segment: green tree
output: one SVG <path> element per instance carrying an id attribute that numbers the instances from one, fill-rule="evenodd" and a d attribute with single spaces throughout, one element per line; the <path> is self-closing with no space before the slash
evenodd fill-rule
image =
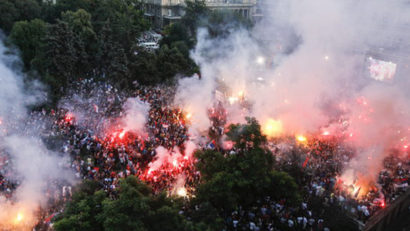
<path id="1" fill-rule="evenodd" d="M 42 1 L 41 6 L 42 16 L 43 20 L 44 20 L 49 23 L 56 23 L 57 20 L 62 18 L 61 17 L 62 13 L 68 11 L 72 11 L 74 12 L 80 9 L 83 9 L 88 12 L 93 13 L 93 12 L 100 3 L 103 0 L 58 0 L 55 5 L 52 1 L 53 0 L 48 0 L 46 1 Z"/>
<path id="2" fill-rule="evenodd" d="M 197 199 L 199 203 L 205 202 L 209 202 L 216 208 L 228 212 L 240 205 L 246 207 L 252 206 L 256 201 L 265 197 L 269 196 L 277 200 L 285 198 L 291 203 L 297 203 L 299 200 L 298 188 L 293 178 L 286 173 L 274 170 L 274 161 L 272 153 L 264 147 L 267 138 L 260 133 L 260 126 L 255 119 L 248 118 L 248 123 L 244 125 L 231 125 L 230 130 L 227 134 L 229 138 L 235 143 L 236 153 L 227 155 L 213 150 L 200 151 L 195 154 L 198 159 L 197 167 L 201 174 L 201 183 L 198 188 Z"/>
<path id="3" fill-rule="evenodd" d="M 46 24 L 41 19 L 35 19 L 31 21 L 20 21 L 15 23 L 12 29 L 9 37 L 12 42 L 19 48 L 21 52 L 21 56 L 24 63 L 26 69 L 29 70 L 31 66 L 31 62 L 38 53 L 43 45 L 43 40 L 45 36 L 46 32 Z"/>
<path id="4" fill-rule="evenodd" d="M 56 230 L 63 231 L 73 230 L 80 231 L 98 231 L 103 230 L 103 226 L 97 219 L 98 214 L 102 213 L 102 203 L 106 198 L 106 194 L 102 191 L 97 191 L 99 187 L 97 182 L 93 181 L 86 181 L 81 184 L 79 190 L 75 193 L 74 193 L 72 201 L 68 203 L 62 216 L 57 221 L 54 226 Z"/>
<path id="5" fill-rule="evenodd" d="M 185 14 L 183 18 L 181 23 L 187 27 L 190 34 L 193 36 L 196 34 L 196 30 L 199 25 L 200 22 L 207 18 L 210 11 L 203 0 L 189 0 L 184 3 L 186 3 Z"/>
<path id="6" fill-rule="evenodd" d="M 149 85 L 153 85 L 161 82 L 158 71 L 157 66 L 157 57 L 155 53 L 148 52 L 143 50 L 137 50 L 137 55 L 131 57 L 130 67 L 131 69 L 132 75 L 135 79 L 133 81 L 137 80 L 140 84 Z"/>
<path id="7" fill-rule="evenodd" d="M 141 50 L 135 50 L 138 54 L 131 57 L 130 64 L 131 77 L 129 82 L 137 81 L 142 84 L 154 85 L 160 83 L 173 83 L 177 75 L 191 76 L 196 70 L 196 65 L 189 57 L 189 51 L 185 44 L 176 42 L 171 49 L 166 45 L 162 46 L 156 53 L 152 53 Z"/>
<path id="8" fill-rule="evenodd" d="M 0 0 L 0 13 L 1 17 L 0 24 L 0 28 L 4 30 L 6 33 L 10 32 L 13 25 L 16 21 L 31 20 L 39 17 L 41 9 L 38 3 L 34 0 Z"/>
<path id="9" fill-rule="evenodd" d="M 40 51 L 32 63 L 42 76 L 43 81 L 49 85 L 51 90 L 51 95 L 57 97 L 64 93 L 65 87 L 71 82 L 83 78 L 87 78 L 93 75 L 93 71 L 95 67 L 94 57 L 97 51 L 96 37 L 91 24 L 91 15 L 84 10 L 79 10 L 75 12 L 68 11 L 62 14 L 62 20 L 58 20 L 56 24 L 52 24 L 47 27 L 46 34 L 44 40 L 44 44 Z"/>
<path id="10" fill-rule="evenodd" d="M 161 46 L 166 45 L 170 47 L 175 43 L 178 42 L 183 42 L 188 48 L 192 48 L 194 44 L 191 38 L 185 25 L 184 25 L 180 23 L 173 23 L 165 28 L 164 33 L 165 33 L 165 37 L 160 41 Z"/>
<path id="11" fill-rule="evenodd" d="M 153 231 L 194 230 L 198 230 L 197 226 L 187 220 L 181 215 L 178 212 L 179 203 L 176 203 L 177 199 L 168 198 L 164 193 L 157 195 L 153 195 L 151 189 L 146 185 L 133 176 L 122 180 L 118 192 L 118 199 L 113 200 L 107 197 L 103 191 L 95 191 L 99 188 L 93 186 L 94 182 L 85 182 L 79 192 L 76 192 L 73 198 L 62 215 L 57 221 L 54 226 L 57 231 L 76 230 L 104 230 L 111 231 L 148 230 Z"/>
<path id="12" fill-rule="evenodd" d="M 72 41 L 76 44 L 77 52 L 79 59 L 77 67 L 83 69 L 83 75 L 88 75 L 94 69 L 93 62 L 98 49 L 96 32 L 94 32 L 93 27 L 91 23 L 91 15 L 86 10 L 80 9 L 75 12 L 69 11 L 62 13 L 62 21 L 67 23 L 70 29 L 73 33 L 75 37 L 75 41 Z"/>
<path id="13" fill-rule="evenodd" d="M 136 0 L 106 0 L 101 2 L 98 6 L 93 15 L 93 23 L 95 27 L 95 30 L 98 34 L 107 24 L 111 28 L 112 38 L 116 41 L 120 41 L 123 47 L 127 52 L 135 44 L 137 39 L 141 33 L 149 28 L 149 24 L 147 20 L 144 19 L 140 1 Z M 127 53 L 128 55 L 132 55 L 131 53 Z"/>
<path id="14" fill-rule="evenodd" d="M 185 75 L 189 75 L 193 74 L 193 64 L 190 59 L 186 58 L 183 53 L 180 52 L 177 47 L 169 48 L 168 46 L 164 45 L 159 51 L 157 55 L 157 62 L 156 67 L 158 68 L 159 76 L 162 81 L 170 80 L 178 74 Z"/>
<path id="15" fill-rule="evenodd" d="M 39 55 L 34 62 L 40 72 L 44 76 L 49 76 L 49 78 L 55 78 L 55 81 L 49 81 L 48 83 L 52 85 L 52 89 L 59 91 L 61 86 L 63 87 L 67 85 L 69 81 L 74 80 L 77 74 L 78 53 L 81 53 L 82 44 L 76 41 L 76 36 L 70 28 L 67 22 L 60 21 L 56 24 L 50 25 L 47 29 L 47 33 L 45 37 L 44 47 Z"/>
<path id="16" fill-rule="evenodd" d="M 0 24 L 0 28 L 7 32 L 8 31 L 11 29 L 15 21 L 17 20 L 18 16 L 18 12 L 14 5 L 11 1 L 7 0 L 0 0 L 0 13 L 1 17 Z"/>
<path id="17" fill-rule="evenodd" d="M 119 87 L 128 86 L 129 68 L 129 62 L 125 51 L 121 44 L 113 38 L 112 30 L 108 22 L 101 32 L 98 43 L 98 52 L 96 57 L 97 61 L 98 69 L 98 75 L 103 78 L 110 79 Z"/>

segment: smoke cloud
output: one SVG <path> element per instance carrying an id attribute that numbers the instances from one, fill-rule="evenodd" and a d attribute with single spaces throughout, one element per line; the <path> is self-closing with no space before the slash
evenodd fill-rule
<path id="1" fill-rule="evenodd" d="M 250 115 L 255 117 L 263 124 L 270 120 L 280 121 L 284 134 L 291 135 L 302 133 L 315 133 L 326 128 L 342 131 L 347 134 L 352 133 L 352 143 L 358 150 L 357 156 L 347 169 L 366 170 L 362 173 L 373 180 L 381 168 L 383 158 L 389 154 L 389 149 L 399 144 L 400 139 L 409 140 L 410 108 L 410 80 L 408 76 L 408 58 L 410 36 L 407 32 L 410 24 L 410 6 L 407 1 L 395 1 L 379 0 L 374 2 L 350 0 L 344 1 L 315 0 L 317 1 L 278 0 L 280 1 L 265 1 L 263 20 L 257 23 L 251 31 L 239 30 L 224 38 L 211 38 L 205 30 L 198 30 L 198 43 L 191 55 L 201 68 L 202 79 L 182 79 L 176 96 L 177 102 L 192 110 L 194 125 L 194 129 L 204 131 L 210 126 L 205 110 L 216 101 L 215 90 L 223 91 L 226 97 L 237 97 L 243 93 L 246 101 L 251 105 L 247 115 L 237 107 L 227 107 L 229 120 L 238 122 L 238 116 Z M 397 64 L 396 74 L 391 81 L 380 81 L 370 78 L 367 60 L 372 57 Z"/>
<path id="2" fill-rule="evenodd" d="M 45 95 L 42 91 L 39 84 L 34 82 L 30 83 L 31 89 L 27 88 L 24 83 L 24 76 L 18 70 L 19 64 L 16 56 L 10 55 L 5 55 L 8 51 L 2 43 L 0 43 L 0 144 L 0 156 L 5 157 L 8 161 L 2 165 L 1 174 L 9 174 L 10 179 L 18 183 L 18 186 L 11 199 L 0 196 L 0 206 L 2 209 L 0 213 L 0 229 L 25 230 L 30 230 L 36 220 L 35 213 L 39 208 L 39 206 L 45 206 L 46 200 L 45 191 L 50 180 L 63 179 L 70 179 L 71 174 L 62 168 L 62 160 L 58 154 L 52 151 L 48 150 L 42 140 L 41 134 L 46 134 L 42 129 L 45 118 L 41 121 L 37 122 L 27 108 L 38 103 L 45 99 Z"/>
<path id="3" fill-rule="evenodd" d="M 148 115 L 150 106 L 148 103 L 142 101 L 138 98 L 128 98 L 123 107 L 125 112 L 125 116 L 121 119 L 124 124 L 124 129 L 127 133 L 128 131 L 135 132 L 141 134 L 145 133 L 145 127 L 147 120 Z"/>

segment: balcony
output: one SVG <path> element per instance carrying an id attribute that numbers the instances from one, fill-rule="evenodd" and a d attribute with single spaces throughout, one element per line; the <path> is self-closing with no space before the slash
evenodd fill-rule
<path id="1" fill-rule="evenodd" d="M 257 1 L 251 0 L 232 0 L 216 1 L 212 1 L 212 2 L 208 0 L 207 2 L 206 0 L 206 5 L 211 8 L 228 8 L 247 7 L 251 7 L 255 6 L 256 2 Z"/>

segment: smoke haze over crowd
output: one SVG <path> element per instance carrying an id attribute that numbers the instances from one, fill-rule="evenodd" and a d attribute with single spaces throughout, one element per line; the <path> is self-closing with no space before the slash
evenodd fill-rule
<path id="1" fill-rule="evenodd" d="M 46 202 L 44 195 L 47 186 L 47 182 L 52 179 L 70 179 L 70 173 L 62 169 L 62 159 L 55 153 L 47 148 L 43 142 L 40 134 L 43 134 L 41 121 L 31 120 L 28 107 L 40 102 L 45 99 L 45 94 L 43 93 L 39 84 L 34 82 L 30 83 L 31 89 L 25 87 L 23 75 L 18 70 L 18 59 L 12 55 L 6 55 L 7 50 L 1 42 L 0 47 L 0 121 L 0 151 L 2 155 L 8 154 L 10 159 L 12 175 L 19 185 L 12 201 L 0 197 L 0 206 L 2 209 L 0 213 L 0 220 L 1 228 L 20 230 L 24 230 L 28 227 L 32 226 L 36 220 L 33 215 L 42 204 Z M 23 223 L 17 223 L 24 219 Z M 2 171 L 6 171 L 3 166 Z"/>
<path id="2" fill-rule="evenodd" d="M 365 1 L 278 1 L 266 4 L 263 21 L 257 23 L 252 31 L 240 30 L 222 39 L 214 39 L 202 29 L 198 34 L 198 43 L 191 55 L 201 67 L 202 79 L 181 80 L 180 89 L 177 94 L 177 99 L 187 105 L 205 105 L 197 110 L 193 110 L 193 121 L 203 121 L 206 114 L 206 108 L 213 105 L 208 99 L 214 96 L 214 92 L 221 84 L 229 87 L 228 96 L 239 97 L 242 93 L 252 105 L 250 111 L 245 113 L 238 107 L 228 107 L 228 121 L 239 122 L 238 115 L 248 115 L 256 117 L 262 125 L 270 119 L 280 122 L 285 134 L 289 135 L 321 132 L 325 130 L 341 130 L 353 138 L 348 142 L 358 148 L 357 164 L 351 163 L 347 168 L 366 169 L 365 175 L 373 179 L 381 168 L 382 159 L 389 154 L 389 149 L 400 144 L 400 139 L 408 139 L 410 119 L 409 79 L 408 74 L 406 48 L 409 35 L 404 28 L 410 24 L 410 4 L 406 1 L 386 1 L 382 0 L 369 3 Z M 398 68 L 395 78 L 390 81 L 378 81 L 369 77 L 365 60 L 375 53 L 388 61 L 398 62 Z M 207 123 L 197 123 L 197 128 L 205 131 Z"/>

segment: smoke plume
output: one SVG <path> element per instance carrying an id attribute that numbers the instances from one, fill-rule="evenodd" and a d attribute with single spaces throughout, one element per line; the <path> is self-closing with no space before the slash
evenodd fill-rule
<path id="1" fill-rule="evenodd" d="M 198 30 L 198 43 L 191 55 L 201 68 L 202 79 L 181 79 L 176 99 L 192 111 L 193 121 L 201 121 L 195 124 L 195 129 L 202 131 L 210 127 L 204 110 L 217 100 L 215 90 L 223 91 L 226 98 L 232 97 L 234 103 L 241 94 L 251 106 L 248 114 L 254 116 L 263 124 L 270 120 L 279 121 L 286 136 L 301 133 L 315 133 L 326 128 L 340 127 L 340 131 L 352 134 L 352 143 L 358 150 L 357 156 L 347 169 L 367 169 L 362 173 L 373 180 L 382 167 L 382 161 L 389 153 L 389 149 L 398 144 L 400 139 L 409 140 L 410 108 L 410 81 L 408 77 L 409 41 L 410 6 L 407 1 L 396 1 L 380 0 L 371 2 L 356 0 L 338 1 L 318 0 L 314 1 L 302 0 L 281 0 L 277 1 L 265 1 L 264 12 L 264 19 L 257 23 L 252 30 L 239 30 L 223 38 L 214 38 L 208 35 L 206 30 Z M 374 58 L 397 64 L 394 78 L 389 81 L 380 81 L 370 78 L 367 60 Z M 245 114 L 236 107 L 227 107 L 229 120 L 238 121 L 237 116 Z"/>
<path id="2" fill-rule="evenodd" d="M 27 108 L 40 102 L 45 99 L 45 95 L 41 88 L 40 84 L 33 82 L 30 83 L 30 89 L 25 86 L 24 81 L 24 76 L 18 71 L 19 63 L 16 56 L 6 54 L 8 51 L 2 43 L 0 43 L 0 145 L 0 156 L 8 160 L 2 163 L 1 174 L 3 175 L 7 174 L 10 179 L 18 184 L 17 188 L 10 199 L 0 196 L 0 228 L 10 230 L 30 230 L 36 221 L 35 214 L 39 207 L 45 205 L 46 201 L 45 191 L 51 179 L 70 179 L 70 173 L 61 168 L 62 160 L 58 154 L 47 149 L 46 145 L 43 143 L 41 135 L 47 133 L 41 130 L 45 119 L 37 121 L 35 117 Z"/>

